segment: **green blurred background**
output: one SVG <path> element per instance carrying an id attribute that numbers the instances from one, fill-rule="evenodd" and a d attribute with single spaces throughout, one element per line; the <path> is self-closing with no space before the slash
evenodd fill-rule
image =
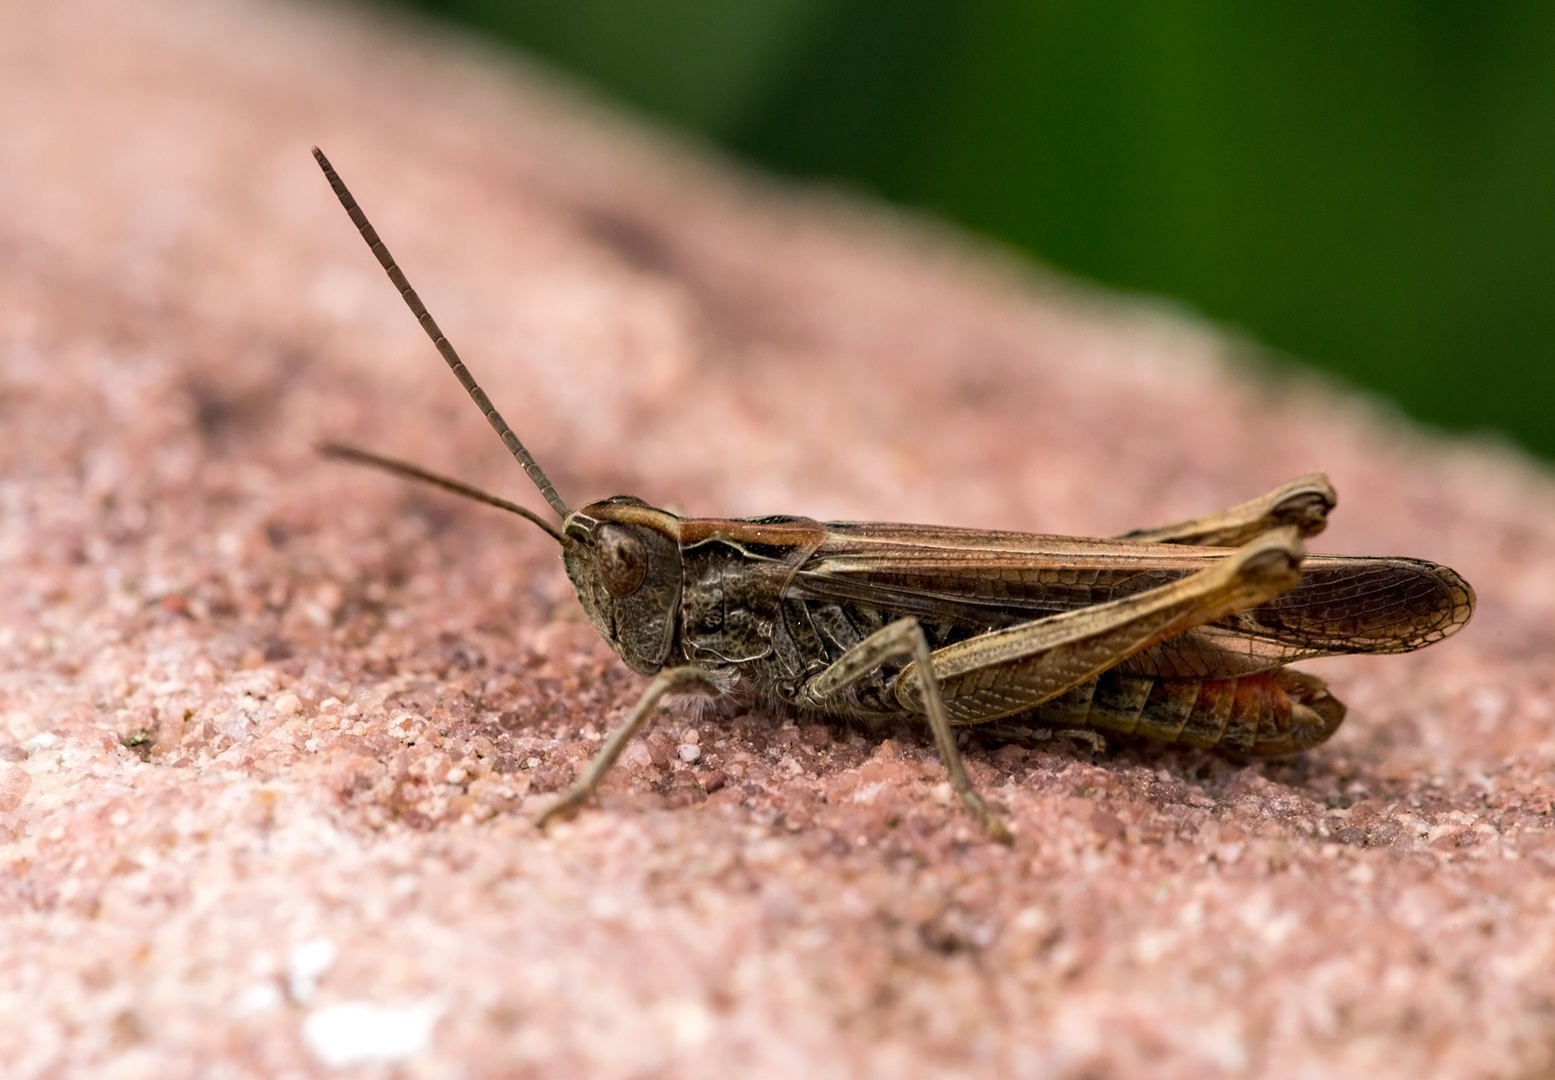
<path id="1" fill-rule="evenodd" d="M 1251 3 L 1238 0 L 401 0 L 542 56 L 625 100 L 781 174 L 843 183 L 942 216 L 1087 279 L 1173 298 L 1346 379 L 1389 396 L 1415 416 L 1451 430 L 1498 430 L 1545 457 L 1554 457 L 1555 345 L 1555 4 L 1384 0 Z"/>

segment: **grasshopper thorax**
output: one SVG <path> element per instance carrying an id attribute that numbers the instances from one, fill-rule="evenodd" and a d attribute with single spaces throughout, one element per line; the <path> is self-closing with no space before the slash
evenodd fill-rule
<path id="1" fill-rule="evenodd" d="M 593 625 L 632 670 L 648 676 L 665 667 L 674 645 L 682 587 L 679 518 L 631 496 L 616 496 L 568 513 L 563 526 L 563 560 L 580 602 Z"/>

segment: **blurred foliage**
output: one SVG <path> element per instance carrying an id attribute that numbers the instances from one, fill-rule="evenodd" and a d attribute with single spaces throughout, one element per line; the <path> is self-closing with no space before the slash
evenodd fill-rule
<path id="1" fill-rule="evenodd" d="M 1099 282 L 1173 297 L 1397 401 L 1416 416 L 1453 429 L 1500 429 L 1541 454 L 1555 457 L 1555 198 L 1555 5 L 1437 0 L 1252 4 L 1230 0 L 557 0 L 407 0 L 541 54 L 648 110 L 780 172 L 847 183 L 938 214 Z"/>

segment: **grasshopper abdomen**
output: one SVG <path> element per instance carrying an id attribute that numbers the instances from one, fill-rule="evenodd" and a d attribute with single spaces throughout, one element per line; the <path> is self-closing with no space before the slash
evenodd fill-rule
<path id="1" fill-rule="evenodd" d="M 1345 705 L 1328 693 L 1325 682 L 1315 677 L 1284 668 L 1231 678 L 1192 679 L 1131 675 L 1115 669 L 1085 682 L 1030 712 L 1029 720 L 1046 728 L 1077 730 L 1095 729 L 1172 744 L 1266 756 L 1288 755 L 1323 743 L 1337 728 L 1345 716 Z M 1016 729 L 1017 721 L 1001 724 L 1001 731 Z"/>

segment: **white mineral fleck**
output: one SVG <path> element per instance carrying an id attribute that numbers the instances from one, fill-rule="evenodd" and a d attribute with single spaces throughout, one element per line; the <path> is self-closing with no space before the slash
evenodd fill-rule
<path id="1" fill-rule="evenodd" d="M 315 939 L 300 944 L 293 949 L 288 963 L 288 988 L 292 999 L 303 1004 L 309 1003 L 316 992 L 318 981 L 333 965 L 338 955 L 337 947 L 328 939 Z"/>
<path id="2" fill-rule="evenodd" d="M 284 1000 L 281 990 L 274 981 L 265 980 L 251 985 L 239 994 L 234 1003 L 234 1012 L 241 1017 L 271 1012 L 280 1007 Z"/>
<path id="3" fill-rule="evenodd" d="M 363 1063 L 402 1061 L 428 1048 L 433 1028 L 442 1010 L 437 1001 L 428 1000 L 408 1007 L 391 1007 L 363 1001 L 350 1001 L 314 1010 L 303 1023 L 304 1041 L 317 1060 L 329 1068 L 343 1068 Z"/>

